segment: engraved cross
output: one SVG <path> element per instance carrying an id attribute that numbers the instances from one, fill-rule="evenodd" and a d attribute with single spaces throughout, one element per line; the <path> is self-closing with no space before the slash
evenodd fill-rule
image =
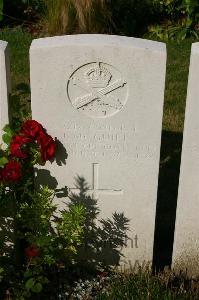
<path id="1" fill-rule="evenodd" d="M 92 170 L 93 174 L 92 179 L 92 188 L 90 189 L 88 189 L 88 193 L 91 194 L 94 199 L 98 200 L 100 195 L 111 195 L 116 196 L 124 194 L 122 189 L 107 189 L 99 188 L 99 169 L 100 165 L 97 163 L 93 163 L 92 165 L 93 169 Z M 78 188 L 69 188 L 69 191 L 74 192 L 78 192 L 81 190 Z"/>

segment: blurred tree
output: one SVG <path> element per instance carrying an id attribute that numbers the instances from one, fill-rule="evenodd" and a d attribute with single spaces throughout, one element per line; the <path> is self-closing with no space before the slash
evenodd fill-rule
<path id="1" fill-rule="evenodd" d="M 4 20 L 3 19 L 3 0 L 0 0 L 0 21 Z"/>
<path id="2" fill-rule="evenodd" d="M 117 34 L 132 35 L 139 35 L 146 31 L 147 27 L 152 19 L 153 11 L 152 7 L 153 8 L 151 0 L 141 0 L 143 1 L 137 0 L 111 0 L 109 1 L 109 6 L 112 13 L 112 21 L 114 25 L 113 31 Z"/>
<path id="3" fill-rule="evenodd" d="M 26 23 L 28 21 L 33 21 L 38 20 L 38 18 L 42 10 L 43 4 L 43 0 L 11 0 L 13 1 L 7 0 L 0 0 L 0 1 L 4 2 L 3 9 L 4 15 L 5 13 L 4 24 L 7 25 L 14 25 Z"/>

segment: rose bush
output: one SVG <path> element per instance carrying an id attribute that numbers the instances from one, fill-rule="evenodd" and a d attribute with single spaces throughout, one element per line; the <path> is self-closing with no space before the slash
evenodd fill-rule
<path id="1" fill-rule="evenodd" d="M 34 120 L 28 120 L 23 124 L 21 129 L 18 135 L 13 136 L 10 145 L 10 152 L 12 157 L 20 158 L 24 159 L 28 157 L 28 153 L 27 148 L 32 145 L 31 144 L 35 143 L 40 147 L 41 157 L 44 162 L 45 162 L 54 158 L 55 154 L 55 143 L 52 137 L 47 134 L 41 124 Z"/>
<path id="2" fill-rule="evenodd" d="M 49 135 L 41 124 L 34 120 L 27 120 L 15 130 L 7 125 L 4 129 L 4 133 L 2 138 L 4 143 L 0 150 L 0 204 L 2 215 L 0 212 L 0 269 L 3 270 L 0 282 L 0 289 L 1 299 L 4 299 L 5 295 L 10 295 L 11 299 L 43 299 L 50 291 L 54 293 L 59 288 L 50 284 L 52 272 L 58 279 L 61 265 L 62 270 L 66 270 L 65 279 L 72 264 L 74 264 L 77 246 L 79 246 L 83 237 L 83 229 L 85 218 L 85 211 L 82 205 L 72 205 L 62 212 L 57 217 L 57 208 L 53 202 L 55 191 L 51 191 L 48 187 L 41 187 L 36 190 L 34 186 L 34 174 L 33 169 L 36 164 L 43 164 L 47 161 L 53 162 L 56 152 L 56 144 L 54 139 Z M 10 235 L 14 236 L 10 240 Z"/>

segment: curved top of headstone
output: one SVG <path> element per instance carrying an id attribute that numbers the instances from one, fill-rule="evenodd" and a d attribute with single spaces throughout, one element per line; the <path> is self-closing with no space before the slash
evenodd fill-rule
<path id="1" fill-rule="evenodd" d="M 95 44 L 95 45 L 99 44 L 112 45 L 112 46 L 141 48 L 148 50 L 161 52 L 165 52 L 166 48 L 165 43 L 137 38 L 122 36 L 111 35 L 95 34 L 78 34 L 76 35 L 70 35 L 50 37 L 37 39 L 32 42 L 31 46 L 31 50 L 35 48 L 52 47 L 59 47 L 69 45 L 82 45 Z"/>
<path id="2" fill-rule="evenodd" d="M 0 40 L 0 50 L 5 50 L 8 45 L 8 42 Z"/>
<path id="3" fill-rule="evenodd" d="M 1 69 L 1 81 L 5 79 L 5 82 L 3 83 L 1 82 L 2 86 L 3 84 L 5 88 L 5 92 L 7 90 L 9 94 L 11 91 L 10 73 L 10 68 L 9 53 L 9 49 L 8 42 L 6 41 L 0 40 L 0 50 L 1 60 L 0 64 Z M 2 79 L 3 76 L 4 79 Z M 3 75 L 2 73 L 3 71 Z"/>
<path id="4" fill-rule="evenodd" d="M 194 52 L 199 53 L 199 42 L 194 43 L 192 45 L 192 50 L 191 48 L 192 54 Z"/>

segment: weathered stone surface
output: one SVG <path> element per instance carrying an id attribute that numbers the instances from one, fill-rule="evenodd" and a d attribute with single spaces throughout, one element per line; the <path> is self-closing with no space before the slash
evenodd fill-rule
<path id="1" fill-rule="evenodd" d="M 126 37 L 99 35 L 78 35 L 39 39 L 33 41 L 30 52 L 31 76 L 32 110 L 33 117 L 44 125 L 52 136 L 56 137 L 63 144 L 68 154 L 65 166 L 61 161 L 64 155 L 64 150 L 60 155 L 59 162 L 47 165 L 47 171 L 40 171 L 37 180 L 41 182 L 51 182 L 52 187 L 58 183 L 58 189 L 68 185 L 70 192 L 80 192 L 75 186 L 75 179 L 77 175 L 84 177 L 90 186 L 89 194 L 98 199 L 98 205 L 101 211 L 100 217 L 105 218 L 110 217 L 114 212 L 123 213 L 130 221 L 128 234 L 130 239 L 123 250 L 124 256 L 122 263 L 128 268 L 133 267 L 136 261 L 141 264 L 152 260 L 159 162 L 165 78 L 166 62 L 166 49 L 164 44 L 156 42 Z M 56 180 L 48 179 L 49 172 Z M 62 207 L 61 200 L 57 199 Z"/>
<path id="2" fill-rule="evenodd" d="M 173 267 L 177 270 L 187 271 L 191 274 L 199 274 L 199 194 L 199 186 L 198 182 L 199 176 L 199 87 L 198 83 L 199 77 L 199 43 L 195 43 L 192 45 L 191 60 L 189 74 L 189 78 L 186 109 L 184 132 L 180 175 L 176 221 L 175 237 L 173 257 Z"/>

